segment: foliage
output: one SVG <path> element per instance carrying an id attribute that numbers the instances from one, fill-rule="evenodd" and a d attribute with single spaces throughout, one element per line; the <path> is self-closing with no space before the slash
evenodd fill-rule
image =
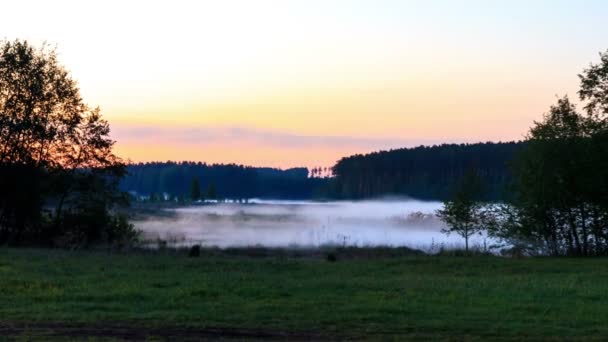
<path id="1" fill-rule="evenodd" d="M 484 227 L 484 222 L 482 218 L 482 206 L 477 199 L 480 195 L 482 191 L 482 185 L 478 175 L 475 169 L 469 169 L 460 181 L 456 190 L 451 198 L 444 202 L 443 208 L 437 211 L 437 216 L 447 224 L 448 228 L 443 231 L 446 233 L 456 233 L 465 239 L 465 252 L 468 253 L 469 249 L 469 238 L 475 234 L 480 233 Z"/>
<path id="2" fill-rule="evenodd" d="M 74 236 L 87 236 L 89 242 L 101 237 L 102 225 L 107 222 L 104 218 L 115 205 L 125 201 L 118 191 L 118 181 L 125 173 L 125 164 L 112 153 L 113 142 L 109 137 L 109 125 L 101 116 L 99 109 L 90 109 L 81 99 L 77 85 L 64 67 L 58 63 L 56 52 L 44 46 L 37 50 L 25 41 L 0 41 L 0 243 L 20 244 L 25 243 L 51 244 L 55 241 Z"/>
<path id="3" fill-rule="evenodd" d="M 605 117 L 608 92 L 606 91 L 608 63 L 608 56 L 602 53 L 602 64 L 593 65 L 581 75 L 581 89 L 579 93 L 581 100 L 586 101 L 586 115 L 580 114 L 567 97 L 560 98 L 540 122 L 536 122 L 528 134 L 526 147 L 518 154 L 514 164 L 514 199 L 504 208 L 497 234 L 532 249 L 556 255 L 595 255 L 608 253 L 608 127 Z"/>
<path id="4" fill-rule="evenodd" d="M 587 101 L 585 108 L 588 116 L 592 118 L 601 120 L 605 125 L 605 122 L 608 118 L 608 51 L 600 54 L 600 64 L 591 64 L 589 68 L 584 70 L 579 76 L 581 83 L 580 89 L 578 93 L 581 100 Z"/>

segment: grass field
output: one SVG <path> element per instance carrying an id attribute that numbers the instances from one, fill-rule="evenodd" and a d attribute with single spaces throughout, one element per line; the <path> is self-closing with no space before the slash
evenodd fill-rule
<path id="1" fill-rule="evenodd" d="M 90 336 L 131 337 L 154 336 L 175 339 L 194 339 L 201 336 L 214 337 L 301 339 L 499 339 L 608 339 L 608 260 L 555 258 L 510 259 L 495 257 L 404 256 L 398 253 L 362 253 L 358 255 L 338 254 L 338 262 L 327 262 L 323 256 L 295 256 L 284 253 L 262 253 L 256 257 L 237 253 L 205 252 L 198 258 L 188 258 L 185 253 L 170 252 L 118 254 L 0 248 L 0 335 L 47 338 L 63 335 L 67 338 Z"/>

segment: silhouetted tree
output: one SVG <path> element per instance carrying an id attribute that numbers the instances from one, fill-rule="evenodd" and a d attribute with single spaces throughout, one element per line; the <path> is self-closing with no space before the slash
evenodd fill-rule
<path id="1" fill-rule="evenodd" d="M 101 117 L 99 109 L 90 109 L 81 99 L 77 85 L 65 68 L 58 63 L 56 52 L 44 46 L 38 49 L 24 41 L 0 41 L 0 245 L 7 242 L 17 244 L 23 241 L 35 241 L 39 243 L 53 243 L 67 236 L 82 238 L 85 244 L 98 239 L 108 239 L 116 236 L 108 232 L 118 225 L 124 225 L 124 221 L 112 218 L 109 212 L 113 205 L 126 202 L 126 197 L 118 191 L 118 182 L 126 170 L 124 163 L 112 153 L 113 142 L 109 137 L 109 125 Z"/>
<path id="2" fill-rule="evenodd" d="M 500 217 L 504 218 L 502 227 L 497 235 L 523 244 L 530 248 L 556 255 L 577 255 L 606 254 L 608 250 L 608 126 L 606 118 L 608 103 L 608 54 L 601 54 L 601 63 L 590 67 L 581 74 L 581 89 L 578 94 L 585 105 L 586 115 L 580 114 L 567 97 L 560 98 L 539 123 L 535 122 L 527 137 L 525 148 L 518 153 L 514 163 L 514 173 L 513 199 Z"/>

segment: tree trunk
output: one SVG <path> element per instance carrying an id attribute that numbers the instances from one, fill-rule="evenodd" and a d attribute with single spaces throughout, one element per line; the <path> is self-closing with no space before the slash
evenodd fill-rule
<path id="1" fill-rule="evenodd" d="M 568 219 L 570 226 L 571 233 L 574 239 L 576 250 L 576 255 L 580 256 L 582 253 L 581 243 L 578 234 L 575 219 L 572 213 L 572 209 L 568 208 Z"/>
<path id="2" fill-rule="evenodd" d="M 59 229 L 60 221 L 64 203 L 65 199 L 67 196 L 68 191 L 66 190 L 62 195 L 56 208 L 55 213 L 55 221 L 53 226 L 53 230 L 54 230 L 51 235 L 54 235 Z"/>
<path id="3" fill-rule="evenodd" d="M 598 219 L 599 213 L 598 215 L 598 210 L 596 206 L 593 206 L 593 210 L 591 214 L 592 218 L 592 229 L 594 237 L 595 243 L 595 253 L 598 255 L 603 254 L 605 247 L 603 244 L 602 238 L 602 234 L 600 224 Z"/>
<path id="4" fill-rule="evenodd" d="M 589 255 L 589 251 L 588 244 L 589 236 L 588 236 L 586 220 L 587 220 L 585 209 L 583 204 L 580 206 L 581 220 L 581 225 L 583 237 L 583 253 L 585 256 Z"/>
<path id="5" fill-rule="evenodd" d="M 557 235 L 555 229 L 551 229 L 551 233 L 550 234 L 551 238 L 550 239 L 551 249 L 551 253 L 553 256 L 557 256 L 559 252 L 558 253 L 558 248 Z"/>
<path id="6" fill-rule="evenodd" d="M 562 226 L 561 229 L 563 232 L 563 234 L 566 239 L 568 246 L 568 248 L 566 252 L 566 255 L 572 255 L 575 249 L 573 241 L 573 237 L 571 231 L 565 227 Z"/>
<path id="7" fill-rule="evenodd" d="M 467 255 L 469 250 L 468 245 L 469 237 L 468 230 L 469 232 L 468 225 L 465 225 L 465 252 Z"/>

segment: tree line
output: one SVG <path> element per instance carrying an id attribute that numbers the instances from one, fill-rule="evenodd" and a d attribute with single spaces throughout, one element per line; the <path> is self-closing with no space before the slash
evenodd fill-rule
<path id="1" fill-rule="evenodd" d="M 295 168 L 284 170 L 270 168 L 254 167 L 232 164 L 208 164 L 200 162 L 170 162 L 155 162 L 131 164 L 127 165 L 127 173 L 120 183 L 120 188 L 135 195 L 151 196 L 156 197 L 164 195 L 171 199 L 231 199 L 238 200 L 258 197 L 263 198 L 288 199 L 307 199 L 314 198 L 324 190 L 327 179 L 309 177 L 309 171 L 305 168 Z"/>
<path id="2" fill-rule="evenodd" d="M 524 142 L 488 143 L 473 144 L 446 144 L 377 152 L 366 155 L 357 155 L 341 159 L 331 170 L 327 168 L 296 168 L 284 170 L 269 168 L 252 167 L 233 164 L 208 164 L 201 162 L 156 162 L 127 164 L 127 173 L 120 183 L 120 188 L 135 195 L 158 200 L 166 198 L 171 200 L 192 199 L 192 187 L 195 182 L 199 189 L 199 199 L 242 199 L 251 198 L 302 199 L 356 199 L 395 195 L 407 196 L 420 199 L 441 200 L 449 197 L 456 181 L 464 174 L 470 165 L 476 165 L 485 185 L 483 192 L 477 195 L 482 199 L 499 200 L 508 195 L 506 188 L 512 179 L 509 164 L 513 157 L 523 146 Z M 210 187 L 216 196 L 208 196 Z M 335 177 L 329 177 L 333 172 Z"/>
<path id="3" fill-rule="evenodd" d="M 423 146 L 376 152 L 364 155 L 356 155 L 340 159 L 333 168 L 334 178 L 330 185 L 329 193 L 335 198 L 365 198 L 392 195 L 408 196 L 419 199 L 440 200 L 448 198 L 454 190 L 455 181 L 463 177 L 469 168 L 474 167 L 485 186 L 483 191 L 477 194 L 478 199 L 491 200 L 500 200 L 509 195 L 506 190 L 512 179 L 509 163 L 524 146 L 524 142 L 512 142 L 496 143 L 489 142 L 472 144 L 445 144 L 433 146 Z"/>

